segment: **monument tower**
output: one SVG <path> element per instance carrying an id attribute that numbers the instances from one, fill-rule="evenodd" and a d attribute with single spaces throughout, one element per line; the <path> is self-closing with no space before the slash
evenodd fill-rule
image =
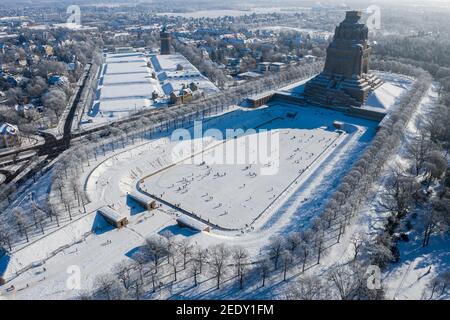
<path id="1" fill-rule="evenodd" d="M 324 71 L 314 78 L 305 85 L 305 98 L 311 103 L 315 103 L 328 106 L 349 107 L 359 107 L 364 104 L 370 91 L 383 84 L 377 77 L 369 73 L 369 61 L 372 48 L 371 47 L 368 40 L 368 27 L 363 23 L 359 23 L 362 13 L 359 11 L 347 11 L 345 20 L 336 27 L 333 40 L 327 49 L 327 53 Z"/>
<path id="2" fill-rule="evenodd" d="M 164 26 L 160 33 L 160 37 L 161 45 L 160 51 L 161 55 L 167 55 L 172 53 L 171 42 L 171 35 L 166 29 Z"/>

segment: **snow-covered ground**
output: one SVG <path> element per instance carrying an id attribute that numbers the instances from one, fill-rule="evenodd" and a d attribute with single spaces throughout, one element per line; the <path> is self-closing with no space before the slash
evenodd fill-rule
<path id="1" fill-rule="evenodd" d="M 232 183 L 237 187 L 245 181 L 248 192 L 240 192 L 239 197 L 255 196 L 267 202 L 263 204 L 252 202 L 259 210 L 270 202 L 268 191 L 272 186 L 279 195 L 282 189 L 295 180 L 299 170 L 313 161 L 308 152 L 317 153 L 329 148 L 329 153 L 310 167 L 310 171 L 298 179 L 298 183 L 286 191 L 274 210 L 251 230 L 236 232 L 210 232 L 192 233 L 177 226 L 175 220 L 179 214 L 175 209 L 164 206 L 153 212 L 146 212 L 126 196 L 136 186 L 136 182 L 142 177 L 168 165 L 172 159 L 170 150 L 175 144 L 166 137 L 142 143 L 99 160 L 81 179 L 86 179 L 86 188 L 91 199 L 87 214 L 56 235 L 44 238 L 40 243 L 23 250 L 21 254 L 12 258 L 9 267 L 11 277 L 17 265 L 22 266 L 47 258 L 54 252 L 58 244 L 73 244 L 45 262 L 45 273 L 42 265 L 31 269 L 7 283 L 23 290 L 15 290 L 15 298 L 65 298 L 76 295 L 78 291 L 64 290 L 65 282 L 70 275 L 66 271 L 72 264 L 81 268 L 83 289 L 89 288 L 95 276 L 109 271 L 114 264 L 124 259 L 130 259 L 128 253 L 134 250 L 149 236 L 166 230 L 205 247 L 215 243 L 239 244 L 246 243 L 246 247 L 254 254 L 258 253 L 272 236 L 305 227 L 316 214 L 337 185 L 340 177 L 347 171 L 351 164 L 369 143 L 375 132 L 376 122 L 349 117 L 337 112 L 310 107 L 295 107 L 287 105 L 276 105 L 265 108 L 252 110 L 236 108 L 229 113 L 219 117 L 214 117 L 204 124 L 205 128 L 226 128 L 228 124 L 250 128 L 262 125 L 280 134 L 280 171 L 282 175 L 256 177 L 255 183 L 241 171 L 241 167 L 221 168 L 229 172 L 227 176 L 241 177 Z M 129 215 L 130 223 L 126 228 L 119 230 L 107 228 L 84 237 L 84 241 L 77 243 L 77 236 L 93 231 L 94 226 L 101 225 L 96 209 L 106 204 L 113 205 L 116 210 Z M 241 226 L 251 218 L 252 210 L 248 209 L 246 218 L 241 212 L 240 203 L 234 190 L 213 190 L 217 182 L 213 173 L 202 183 L 212 192 L 234 206 L 229 209 L 229 217 L 239 217 L 237 226 Z M 340 135 L 330 128 L 336 119 L 353 125 L 356 129 Z M 285 118 L 272 121 L 275 115 L 285 115 L 294 111 L 298 114 L 295 119 Z M 313 150 L 307 139 L 320 143 Z M 73 235 L 70 241 L 66 238 L 69 233 Z M 26 254 L 26 250 L 32 250 L 33 254 Z M 259 188 L 262 194 L 256 193 Z M 337 138 L 343 141 L 333 141 Z M 306 158 L 296 163 L 302 157 Z M 110 244 L 104 245 L 110 239 Z"/>
<path id="2" fill-rule="evenodd" d="M 322 211 L 328 197 L 332 195 L 340 180 L 358 158 L 375 134 L 377 123 L 321 108 L 278 104 L 253 110 L 235 107 L 225 115 L 211 117 L 203 122 L 204 129 L 218 128 L 220 133 L 227 128 L 266 128 L 278 133 L 281 142 L 279 146 L 280 164 L 278 175 L 272 176 L 258 174 L 264 165 L 251 168 L 258 175 L 252 178 L 246 176 L 245 166 L 210 165 L 211 173 L 201 181 L 195 180 L 199 174 L 205 172 L 206 164 L 201 166 L 181 163 L 143 181 L 146 189 L 159 188 L 165 197 L 173 197 L 171 201 L 191 206 L 196 202 L 200 205 L 195 209 L 204 211 L 211 219 L 239 228 L 248 223 L 256 213 L 270 204 L 271 193 L 281 196 L 264 218 L 257 221 L 252 228 L 236 231 L 215 230 L 195 233 L 177 226 L 175 219 L 182 214 L 175 209 L 164 205 L 151 212 L 146 211 L 127 197 L 127 193 L 134 190 L 141 179 L 167 167 L 174 162 L 173 152 L 179 144 L 166 136 L 161 136 L 118 150 L 92 162 L 80 180 L 85 186 L 91 201 L 87 208 L 87 214 L 51 236 L 43 238 L 33 246 L 23 248 L 19 255 L 11 257 L 10 262 L 3 266 L 12 278 L 17 266 L 25 266 L 48 258 L 54 251 L 59 252 L 41 266 L 37 265 L 8 282 L 7 286 L 14 285 L 17 289 L 11 293 L 1 292 L 9 298 L 27 299 L 32 298 L 67 298 L 77 295 L 80 291 L 67 289 L 66 282 L 70 275 L 67 271 L 72 266 L 78 267 L 81 273 L 81 289 L 89 289 L 95 276 L 109 272 L 116 263 L 130 258 L 146 237 L 168 230 L 178 237 L 205 247 L 219 243 L 231 245 L 244 244 L 252 255 L 258 254 L 272 237 L 307 228 L 311 220 Z M 324 267 L 351 255 L 349 240 L 353 232 L 366 232 L 381 219 L 377 213 L 363 215 L 360 222 L 348 232 L 323 260 Z M 200 189 L 190 197 L 200 196 L 207 192 L 220 199 L 222 206 L 229 205 L 227 219 L 218 219 L 225 210 L 219 206 L 214 213 L 214 203 L 205 203 L 182 197 L 175 187 L 184 176 L 187 180 L 192 172 L 194 179 L 186 188 Z M 96 212 L 102 205 L 114 205 L 115 209 L 129 216 L 130 224 L 125 228 L 118 230 L 108 227 Z M 351 129 L 340 135 L 330 126 L 336 120 L 349 124 Z M 205 134 L 205 148 L 212 148 L 224 141 Z M 167 174 L 161 185 L 151 183 L 155 178 Z M 324 156 L 316 160 L 308 152 L 317 154 L 325 150 Z M 309 165 L 309 170 L 298 178 L 299 170 Z M 251 197 L 250 206 L 242 207 L 242 201 Z M 276 293 L 267 291 L 258 297 L 269 297 Z M 184 165 L 186 170 L 180 171 L 179 181 L 174 178 Z M 286 117 L 288 113 L 297 113 L 295 117 Z M 176 161 L 183 160 L 181 156 L 175 157 Z M 214 177 L 215 172 L 224 176 Z M 171 184 L 165 178 L 174 179 Z M 245 183 L 245 189 L 238 189 Z M 189 132 L 193 132 L 194 128 L 188 128 Z"/>
<path id="3" fill-rule="evenodd" d="M 383 275 L 387 293 L 387 298 L 400 300 L 405 299 L 413 300 L 418 299 L 428 299 L 430 294 L 427 285 L 437 276 L 450 269 L 450 253 L 449 249 L 450 241 L 448 234 L 440 235 L 433 235 L 428 246 L 422 248 L 423 232 L 422 227 L 413 217 L 410 221 L 414 226 L 414 230 L 408 234 L 409 240 L 408 242 L 399 241 L 400 261 L 389 266 Z M 417 135 L 418 127 L 425 117 L 432 112 L 438 101 L 438 89 L 437 85 L 433 85 L 428 92 L 427 96 L 423 99 L 416 113 L 411 120 L 408 125 L 405 139 L 408 140 Z M 407 157 L 405 151 L 405 147 L 403 147 L 392 161 L 406 166 L 410 164 L 412 160 Z M 431 210 L 427 207 L 423 208 L 418 207 L 414 209 L 415 214 L 420 214 L 420 210 Z"/>
<path id="4" fill-rule="evenodd" d="M 408 236 L 412 239 L 408 242 L 400 242 L 399 247 L 401 255 L 400 261 L 390 266 L 384 275 L 384 281 L 387 291 L 387 298 L 399 300 L 412 300 L 427 299 L 430 295 L 427 285 L 437 276 L 450 269 L 450 254 L 449 250 L 450 236 L 433 236 L 428 246 L 422 249 L 422 239 L 423 235 L 418 233 L 413 233 Z M 435 294 L 435 298 L 439 294 Z"/>
<path id="5" fill-rule="evenodd" d="M 402 94 L 410 89 L 414 80 L 410 77 L 403 75 L 377 71 L 371 72 L 383 81 L 383 84 L 375 90 L 369 93 L 367 100 L 363 107 L 363 108 L 372 109 L 379 111 L 386 111 L 395 106 Z M 307 79 L 299 83 L 293 84 L 282 89 L 278 92 L 295 96 L 301 96 L 304 91 L 304 85 L 311 79 Z"/>
<path id="6" fill-rule="evenodd" d="M 387 299 L 422 299 L 425 287 L 436 275 L 450 269 L 449 236 L 433 236 L 428 247 L 422 249 L 422 233 L 413 232 L 409 234 L 410 242 L 399 242 L 400 261 L 390 265 L 382 275 L 382 283 L 385 290 Z M 388 217 L 387 211 L 378 204 L 383 190 L 383 183 L 389 174 L 389 168 L 399 163 L 407 165 L 410 160 L 405 155 L 405 147 L 401 147 L 397 153 L 391 157 L 385 167 L 385 172 L 381 176 L 379 183 L 374 186 L 366 205 L 362 207 L 355 223 L 349 227 L 338 245 L 333 246 L 327 254 L 323 262 L 324 266 L 336 263 L 345 263 L 351 260 L 354 252 L 350 239 L 355 235 L 361 235 L 371 238 L 377 235 L 384 229 L 384 225 Z M 407 128 L 405 140 L 417 133 L 417 125 L 430 112 L 437 102 L 438 90 L 436 86 L 432 85 L 409 122 Z"/>

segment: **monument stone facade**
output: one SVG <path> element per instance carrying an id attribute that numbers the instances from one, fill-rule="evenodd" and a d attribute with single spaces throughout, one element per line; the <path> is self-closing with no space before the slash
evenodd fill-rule
<path id="1" fill-rule="evenodd" d="M 171 38 L 171 34 L 169 33 L 165 27 L 161 30 L 160 35 L 161 46 L 160 51 L 161 55 L 167 55 L 172 54 Z"/>
<path id="2" fill-rule="evenodd" d="M 333 40 L 327 49 L 327 53 L 325 65 L 323 72 L 318 75 L 306 84 L 304 94 L 307 101 L 314 104 L 318 104 L 327 106 L 348 107 L 361 107 L 365 102 L 370 92 L 382 84 L 382 81 L 369 72 L 369 60 L 372 49 L 368 39 L 368 27 L 363 23 L 359 23 L 362 13 L 359 11 L 347 11 L 345 20 L 336 27 Z"/>

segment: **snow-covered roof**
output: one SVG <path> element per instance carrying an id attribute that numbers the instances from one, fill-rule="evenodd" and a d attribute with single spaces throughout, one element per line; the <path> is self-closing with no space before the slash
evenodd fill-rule
<path id="1" fill-rule="evenodd" d="M 120 117 L 127 114 L 139 111 L 143 108 L 147 108 L 153 106 L 152 93 L 163 94 L 158 80 L 152 78 L 151 74 L 152 70 L 149 66 L 147 57 L 143 53 L 131 52 L 127 53 L 105 54 L 104 63 L 98 89 L 99 95 L 89 113 L 90 116 L 95 118 L 112 117 Z M 119 112 L 118 115 L 113 113 Z"/>
<path id="2" fill-rule="evenodd" d="M 13 135 L 17 135 L 19 132 L 18 127 L 14 125 L 5 122 L 0 124 L 0 135 L 9 135 L 9 136 Z"/>
<path id="3" fill-rule="evenodd" d="M 107 114 L 113 112 L 123 112 L 127 113 L 140 110 L 144 107 L 150 107 L 152 104 L 148 98 L 136 98 L 122 98 L 112 99 L 100 101 L 99 106 L 99 112 L 102 114 Z"/>
<path id="4" fill-rule="evenodd" d="M 150 75 L 145 73 L 138 73 L 136 74 L 130 74 L 112 75 L 107 74 L 104 76 L 103 85 L 116 84 L 138 83 L 150 83 L 153 81 L 151 80 L 157 81 L 154 79 L 152 79 Z"/>
<path id="5" fill-rule="evenodd" d="M 149 83 L 145 83 L 141 84 L 141 83 L 136 84 L 127 84 L 122 86 L 112 85 L 108 85 L 101 88 L 101 94 L 100 99 L 101 101 L 113 99 L 128 98 L 151 98 L 152 93 L 156 88 Z"/>
<path id="6" fill-rule="evenodd" d="M 176 219 L 177 223 L 183 226 L 185 226 L 198 231 L 203 231 L 209 228 L 208 226 L 200 221 L 195 219 L 188 216 L 183 216 Z"/>
<path id="7" fill-rule="evenodd" d="M 245 77 L 254 78 L 258 78 L 262 76 L 260 73 L 252 72 L 253 71 L 249 71 L 242 73 L 238 74 L 238 77 Z"/>
<path id="8" fill-rule="evenodd" d="M 113 63 L 107 63 L 106 70 L 106 74 L 124 74 L 145 73 L 149 73 L 150 71 L 145 61 L 126 61 L 128 62 L 123 61 L 125 62 Z"/>
<path id="9" fill-rule="evenodd" d="M 147 206 L 151 204 L 154 200 L 150 197 L 146 195 L 139 192 L 133 191 L 132 192 L 128 194 L 131 198 L 140 204 Z"/>
<path id="10" fill-rule="evenodd" d="M 106 218 L 114 222 L 119 222 L 127 218 L 126 216 L 121 214 L 115 210 L 108 206 L 105 206 L 98 209 L 99 214 L 100 213 Z"/>
<path id="11" fill-rule="evenodd" d="M 126 53 L 122 53 L 120 54 L 108 54 L 105 59 L 106 64 L 107 63 L 111 63 L 130 62 L 146 62 L 146 60 L 142 55 L 141 53 L 132 53 L 124 54 Z"/>

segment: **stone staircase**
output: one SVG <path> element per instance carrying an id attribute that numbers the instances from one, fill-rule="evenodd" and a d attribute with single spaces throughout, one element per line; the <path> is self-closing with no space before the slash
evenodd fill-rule
<path id="1" fill-rule="evenodd" d="M 326 106 L 347 108 L 354 107 L 361 107 L 365 102 L 370 92 L 379 87 L 383 82 L 373 74 L 365 74 L 362 76 L 348 79 L 338 75 L 328 75 L 324 73 L 321 73 L 306 84 L 304 95 L 307 101 L 314 104 Z"/>
<path id="2" fill-rule="evenodd" d="M 339 79 L 330 79 L 324 76 L 319 75 L 308 83 L 305 85 L 309 88 L 305 92 L 305 97 L 307 101 L 314 104 L 326 106 L 349 107 L 357 107 L 361 105 L 357 100 L 345 91 L 342 87 L 342 81 Z"/>

